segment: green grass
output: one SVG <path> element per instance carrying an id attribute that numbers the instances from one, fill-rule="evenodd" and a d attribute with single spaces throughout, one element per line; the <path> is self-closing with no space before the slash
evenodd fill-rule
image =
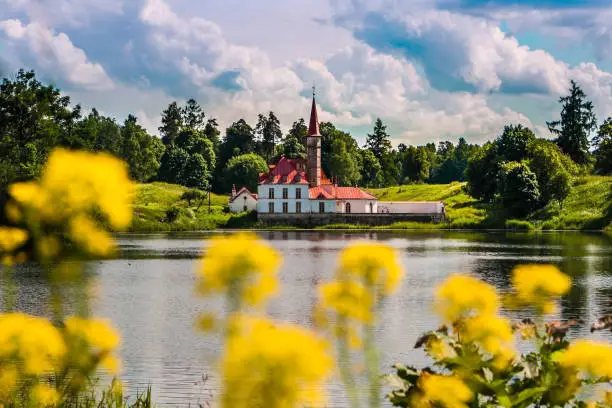
<path id="1" fill-rule="evenodd" d="M 443 201 L 446 206 L 448 222 L 441 224 L 410 222 L 400 222 L 385 226 L 372 227 L 365 225 L 334 224 L 315 228 L 328 230 L 369 229 L 497 229 L 528 230 L 532 228 L 544 230 L 570 229 L 589 230 L 607 230 L 612 232 L 612 177 L 596 176 L 586 176 L 576 179 L 571 193 L 561 205 L 553 203 L 524 220 L 510 220 L 502 210 L 492 204 L 481 203 L 467 194 L 464 189 L 465 183 L 454 183 L 439 185 L 430 185 L 426 184 L 397 186 L 379 189 L 368 189 L 381 201 Z M 204 202 L 198 210 L 196 202 L 190 206 L 179 197 L 188 189 L 181 186 L 157 182 L 139 185 L 135 203 L 135 215 L 131 230 L 139 232 L 206 230 L 225 228 L 268 228 L 258 223 L 255 214 L 229 214 L 227 205 L 229 196 L 225 195 L 211 195 L 211 213 L 208 212 L 208 200 Z M 166 211 L 173 206 L 180 209 L 178 218 L 172 222 L 165 220 Z M 288 226 L 272 227 L 275 229 L 292 229 L 296 227 Z"/>

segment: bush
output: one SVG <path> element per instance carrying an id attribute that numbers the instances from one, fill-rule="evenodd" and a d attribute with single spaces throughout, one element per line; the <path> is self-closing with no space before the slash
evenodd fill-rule
<path id="1" fill-rule="evenodd" d="M 172 223 L 176 221 L 181 213 L 181 208 L 176 206 L 173 206 L 166 210 L 164 222 Z"/>
<path id="2" fill-rule="evenodd" d="M 522 220 L 510 219 L 505 222 L 505 228 L 509 230 L 518 231 L 531 231 L 535 229 L 534 225 L 528 221 Z"/>
<path id="3" fill-rule="evenodd" d="M 507 210 L 510 215 L 521 217 L 527 215 L 538 207 L 540 200 L 540 191 L 538 181 L 535 174 L 531 171 L 527 164 L 522 162 L 509 162 L 502 167 L 501 176 L 500 196 L 503 207 Z"/>
<path id="4" fill-rule="evenodd" d="M 193 205 L 192 204 L 192 201 L 200 201 L 200 203 L 208 196 L 205 192 L 198 189 L 191 189 L 186 191 L 180 196 L 181 201 L 182 200 L 183 200 L 187 201 L 189 206 Z"/>

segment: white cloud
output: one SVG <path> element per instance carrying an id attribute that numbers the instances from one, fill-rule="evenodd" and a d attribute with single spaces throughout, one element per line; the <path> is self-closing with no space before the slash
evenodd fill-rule
<path id="1" fill-rule="evenodd" d="M 94 15 L 105 14 L 113 14 L 117 15 L 123 13 L 123 4 L 122 0 L 0 0 L 0 20 L 11 12 L 13 13 L 18 12 L 26 14 L 29 20 L 37 22 L 47 26 L 53 26 L 66 23 L 75 26 L 85 26 L 90 22 L 90 18 Z"/>
<path id="2" fill-rule="evenodd" d="M 4 31 L 10 43 L 14 43 L 13 50 L 22 49 L 21 45 L 26 45 L 28 53 L 32 54 L 38 66 L 45 70 L 47 74 L 55 79 L 60 79 L 74 86 L 92 90 L 108 89 L 114 86 L 113 82 L 100 64 L 91 62 L 83 50 L 74 46 L 69 37 L 64 33 L 57 34 L 50 29 L 36 22 L 24 25 L 17 19 L 0 21 L 0 30 Z"/>

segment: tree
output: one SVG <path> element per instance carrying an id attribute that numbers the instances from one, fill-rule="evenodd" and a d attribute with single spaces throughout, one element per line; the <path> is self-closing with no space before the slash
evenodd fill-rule
<path id="1" fill-rule="evenodd" d="M 180 184 L 180 181 L 184 179 L 183 175 L 185 164 L 189 159 L 190 157 L 189 153 L 183 149 L 173 145 L 166 147 L 166 150 L 161 158 L 161 162 L 158 174 L 159 181 L 164 181 L 169 183 Z"/>
<path id="2" fill-rule="evenodd" d="M 550 131 L 557 136 L 556 142 L 564 153 L 568 154 L 576 163 L 583 164 L 588 163 L 590 159 L 589 148 L 589 134 L 596 128 L 597 124 L 596 118 L 593 108 L 592 102 L 586 100 L 586 95 L 576 82 L 572 80 L 568 96 L 561 97 L 559 101 L 562 105 L 561 117 L 559 121 L 546 122 Z"/>
<path id="3" fill-rule="evenodd" d="M 138 181 L 143 182 L 148 180 L 156 174 L 160 166 L 160 159 L 164 151 L 164 146 L 157 137 L 149 135 L 137 122 L 137 118 L 133 115 L 129 115 L 121 129 L 121 142 L 119 156 L 128 164 L 131 178 Z"/>
<path id="4" fill-rule="evenodd" d="M 426 146 L 409 146 L 403 153 L 399 153 L 401 166 L 401 172 L 402 182 L 407 183 L 421 183 L 426 181 L 430 176 L 431 163 L 430 156 L 432 153 Z"/>
<path id="5" fill-rule="evenodd" d="M 302 159 L 306 158 L 306 150 L 304 146 L 300 142 L 298 138 L 290 134 L 285 139 L 281 147 L 281 151 L 287 158 L 294 159 L 300 158 Z"/>
<path id="6" fill-rule="evenodd" d="M 556 200 L 561 203 L 569 194 L 572 184 L 572 174 L 577 174 L 578 170 L 572 160 L 567 156 L 563 154 L 558 146 L 552 142 L 542 139 L 534 139 L 530 144 L 528 149 L 529 161 L 529 168 L 533 171 L 537 178 L 540 191 L 540 203 L 543 207 L 552 200 Z"/>
<path id="7" fill-rule="evenodd" d="M 519 124 L 515 126 L 511 125 L 505 126 L 502 135 L 499 136 L 496 141 L 498 148 L 498 154 L 506 161 L 520 161 L 526 159 L 529 144 L 536 138 L 534 133 L 528 128 L 526 128 Z"/>
<path id="8" fill-rule="evenodd" d="M 205 114 L 198 102 L 193 99 L 189 99 L 186 103 L 186 105 L 181 109 L 182 121 L 183 126 L 199 131 L 203 130 L 205 118 Z"/>
<path id="9" fill-rule="evenodd" d="M 228 192 L 232 184 L 244 185 L 252 191 L 256 191 L 259 179 L 259 174 L 264 173 L 268 171 L 268 167 L 265 160 L 260 156 L 254 153 L 250 153 L 237 156 L 229 160 L 223 174 L 225 189 Z"/>
<path id="10" fill-rule="evenodd" d="M 219 155 L 219 148 L 221 143 L 220 140 L 220 132 L 218 129 L 218 124 L 215 118 L 210 118 L 207 122 L 203 132 L 206 138 L 212 142 L 215 152 L 215 154 Z"/>
<path id="11" fill-rule="evenodd" d="M 280 128 L 280 122 L 272 111 L 270 111 L 267 117 L 261 114 L 258 117 L 258 121 L 255 132 L 260 136 L 260 145 L 261 147 L 259 151 L 262 156 L 269 162 L 274 155 L 276 143 L 282 139 L 282 132 Z"/>
<path id="12" fill-rule="evenodd" d="M 377 187 L 382 184 L 383 180 L 382 168 L 378 159 L 374 155 L 371 150 L 367 149 L 360 150 L 361 158 L 361 181 L 365 186 L 370 187 Z"/>
<path id="13" fill-rule="evenodd" d="M 346 140 L 340 139 L 336 139 L 332 142 L 329 157 L 329 174 L 338 178 L 338 183 L 341 185 L 356 185 L 360 178 L 358 162 L 358 155 L 348 153 L 348 151 L 351 147 L 347 149 Z"/>
<path id="14" fill-rule="evenodd" d="M 503 207 L 507 210 L 510 215 L 518 217 L 524 217 L 539 206 L 540 200 L 540 193 L 539 186 L 536 175 L 532 172 L 527 164 L 523 162 L 508 162 L 503 165 L 501 169 L 500 188 L 500 196 Z"/>
<path id="15" fill-rule="evenodd" d="M 195 153 L 190 155 L 185 163 L 183 173 L 182 171 L 180 184 L 192 188 L 196 188 L 204 190 L 208 188 L 210 175 L 207 164 L 202 155 L 198 153 Z"/>
<path id="16" fill-rule="evenodd" d="M 162 124 L 158 129 L 160 132 L 162 137 L 162 141 L 166 146 L 174 143 L 175 140 L 183 126 L 183 117 L 181 109 L 176 102 L 172 102 L 167 109 L 163 111 L 161 120 Z"/>
<path id="17" fill-rule="evenodd" d="M 372 151 L 376 158 L 382 160 L 383 156 L 387 153 L 392 149 L 390 138 L 386 130 L 386 126 L 385 126 L 380 118 L 377 118 L 374 125 L 373 133 L 367 135 L 366 147 Z M 383 170 L 384 172 L 384 165 Z"/>
<path id="18" fill-rule="evenodd" d="M 484 146 L 482 150 L 475 155 L 468 161 L 468 165 L 466 171 L 466 177 L 468 182 L 467 187 L 468 192 L 472 197 L 486 201 L 492 201 L 497 191 L 498 178 L 500 169 L 500 164 L 499 157 L 497 153 L 497 145 L 493 143 L 489 143 Z"/>
<path id="19" fill-rule="evenodd" d="M 392 151 L 383 154 L 382 158 L 380 159 L 380 163 L 382 168 L 383 178 L 383 185 L 388 186 L 396 185 L 400 183 L 401 173 L 400 168 L 396 161 L 396 152 Z"/>
<path id="20" fill-rule="evenodd" d="M 303 146 L 307 146 L 307 140 L 308 129 L 303 118 L 301 118 L 294 122 L 291 127 L 288 133 L 287 137 L 292 136 L 296 138 Z"/>
<path id="21" fill-rule="evenodd" d="M 596 137 L 594 138 L 593 143 L 596 149 L 594 153 L 596 161 L 595 164 L 595 171 L 599 174 L 612 174 L 612 118 L 607 118 L 605 122 L 600 127 Z"/>
<path id="22" fill-rule="evenodd" d="M 254 150 L 254 131 L 252 127 L 248 125 L 244 119 L 240 119 L 227 128 L 225 137 L 221 146 L 221 151 L 222 165 L 235 156 L 253 152 Z"/>

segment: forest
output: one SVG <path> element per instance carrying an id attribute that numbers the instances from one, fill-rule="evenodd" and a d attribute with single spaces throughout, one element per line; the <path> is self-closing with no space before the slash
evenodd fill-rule
<path id="1" fill-rule="evenodd" d="M 241 117 L 224 130 L 220 129 L 216 118 L 208 117 L 197 101 L 192 98 L 183 104 L 173 102 L 162 111 L 159 135 L 151 135 L 139 123 L 137 117 L 130 115 L 122 122 L 101 114 L 95 108 L 86 113 L 57 87 L 37 80 L 35 72 L 21 70 L 12 76 L 3 78 L 0 87 L 0 205 L 7 199 L 7 186 L 12 183 L 37 178 L 53 147 L 107 152 L 126 161 L 131 179 L 141 183 L 161 181 L 217 193 L 228 193 L 233 183 L 256 189 L 257 175 L 267 170 L 267 163 L 274 163 L 283 155 L 292 158 L 304 157 L 307 126 L 304 118 L 296 118 L 285 135 L 275 112 L 260 113 L 255 124 L 250 124 Z M 362 147 L 349 133 L 328 122 L 321 123 L 322 145 L 322 166 L 328 176 L 337 178 L 341 185 L 359 185 L 370 188 L 410 184 L 443 184 L 455 181 L 467 181 L 466 192 L 482 202 L 498 204 L 514 217 L 523 217 L 553 201 L 563 202 L 570 192 L 575 177 L 590 174 L 612 174 L 612 117 L 598 124 L 593 105 L 577 83 L 572 81 L 567 95 L 559 99 L 560 115 L 546 123 L 554 139 L 537 138 L 533 131 L 518 124 L 509 124 L 484 145 L 470 144 L 462 136 L 457 143 L 446 141 L 416 146 L 401 144 L 394 147 L 391 143 L 394 139 L 381 119 L 376 120 Z"/>

